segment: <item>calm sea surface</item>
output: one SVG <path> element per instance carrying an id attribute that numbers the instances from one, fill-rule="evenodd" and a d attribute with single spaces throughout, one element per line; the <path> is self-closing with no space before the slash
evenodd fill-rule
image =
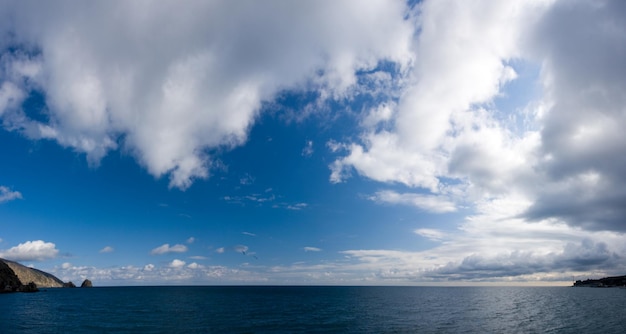
<path id="1" fill-rule="evenodd" d="M 261 287 L 102 287 L 89 289 L 51 289 L 38 293 L 28 294 L 22 293 L 0 295 L 0 333 L 295 333 L 302 332 L 371 333 L 626 333 L 626 289 L 606 288 L 529 287 Z"/>

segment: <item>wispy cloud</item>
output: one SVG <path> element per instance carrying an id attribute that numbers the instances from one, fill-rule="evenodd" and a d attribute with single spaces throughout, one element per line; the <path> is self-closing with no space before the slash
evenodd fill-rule
<path id="1" fill-rule="evenodd" d="M 426 211 L 436 213 L 456 212 L 456 205 L 445 196 L 414 193 L 399 193 L 389 190 L 380 191 L 369 197 L 370 200 L 382 203 L 397 204 L 414 206 Z"/>
<path id="2" fill-rule="evenodd" d="M 100 250 L 99 253 L 109 253 L 114 252 L 114 248 L 110 246 L 106 246 Z"/>
<path id="3" fill-rule="evenodd" d="M 290 210 L 301 210 L 309 206 L 308 205 L 307 203 L 295 203 L 297 204 L 292 204 L 286 205 L 286 208 Z"/>
<path id="4" fill-rule="evenodd" d="M 195 238 L 193 237 L 189 237 L 186 241 L 186 243 L 191 244 L 193 244 L 195 242 Z"/>
<path id="5" fill-rule="evenodd" d="M 276 196 L 272 194 L 267 195 L 255 194 L 243 196 L 225 196 L 223 199 L 228 202 L 236 204 L 244 204 L 247 202 L 256 204 L 261 205 L 266 202 L 271 202 L 275 200 Z"/>
<path id="6" fill-rule="evenodd" d="M 244 245 L 238 245 L 234 247 L 233 248 L 235 252 L 244 253 L 248 251 L 248 246 Z"/>
<path id="7" fill-rule="evenodd" d="M 244 196 L 224 196 L 222 199 L 230 203 L 244 206 L 249 205 L 263 206 L 264 205 L 271 205 L 272 208 L 292 210 L 301 210 L 307 207 L 309 205 L 307 203 L 297 202 L 296 203 L 283 201 L 284 200 L 277 200 L 277 198 L 282 199 L 282 196 L 277 196 L 272 193 L 272 189 L 270 188 L 265 191 L 265 194 L 252 194 Z"/>
<path id="8" fill-rule="evenodd" d="M 16 261 L 42 261 L 56 258 L 59 254 L 59 251 L 54 243 L 48 242 L 41 240 L 36 240 L 34 241 L 27 241 L 9 249 L 0 251 L 0 257 Z"/>
<path id="9" fill-rule="evenodd" d="M 442 231 L 434 229 L 420 228 L 413 231 L 417 234 L 428 239 L 436 241 L 440 241 L 446 238 L 446 233 Z"/>
<path id="10" fill-rule="evenodd" d="M 5 186 L 0 186 L 0 204 L 6 202 L 11 201 L 17 199 L 21 199 L 23 198 L 21 193 L 17 191 L 13 191 L 9 188 Z"/>
<path id="11" fill-rule="evenodd" d="M 305 252 L 318 252 L 322 251 L 322 249 L 315 247 L 314 247 L 307 246 L 303 248 Z"/>
<path id="12" fill-rule="evenodd" d="M 225 248 L 224 247 L 220 247 L 216 249 L 215 250 L 216 253 L 221 254 L 225 252 Z"/>
<path id="13" fill-rule="evenodd" d="M 307 141 L 306 142 L 305 146 L 303 149 L 301 155 L 308 158 L 309 157 L 311 157 L 314 152 L 313 145 L 313 141 L 309 140 Z"/>
<path id="14" fill-rule="evenodd" d="M 251 185 L 255 182 L 255 178 L 251 175 L 247 173 L 240 177 L 239 183 L 242 185 Z"/>
<path id="15" fill-rule="evenodd" d="M 255 237 L 256 235 L 256 234 L 248 232 L 242 232 L 242 234 Z"/>
<path id="16" fill-rule="evenodd" d="M 153 249 L 150 253 L 153 255 L 158 255 L 170 253 L 182 253 L 187 252 L 188 249 L 187 246 L 181 244 L 177 244 L 173 246 L 169 247 L 171 246 L 168 244 L 164 244 L 160 246 Z"/>

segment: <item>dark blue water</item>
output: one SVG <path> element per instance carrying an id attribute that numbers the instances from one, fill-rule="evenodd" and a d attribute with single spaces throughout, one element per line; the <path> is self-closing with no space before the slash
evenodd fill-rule
<path id="1" fill-rule="evenodd" d="M 626 289 L 575 288 L 559 287 L 544 288 L 496 287 L 212 287 L 112 287 L 85 289 L 49 289 L 40 293 L 0 295 L 0 333 L 274 333 L 323 332 L 346 333 L 626 333 Z"/>

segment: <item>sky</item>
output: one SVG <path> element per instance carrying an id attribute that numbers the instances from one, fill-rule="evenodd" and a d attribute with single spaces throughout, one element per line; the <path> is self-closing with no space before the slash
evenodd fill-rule
<path id="1" fill-rule="evenodd" d="M 0 256 L 53 273 L 64 281 L 92 280 L 95 285 L 218 285 L 225 284 L 364 285 L 571 284 L 572 280 L 626 274 L 626 16 L 626 2 L 617 0 L 327 1 L 24 1 L 0 0 Z"/>

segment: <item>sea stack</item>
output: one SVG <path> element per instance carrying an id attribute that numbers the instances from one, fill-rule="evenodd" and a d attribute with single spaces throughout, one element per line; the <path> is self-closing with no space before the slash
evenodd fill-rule
<path id="1" fill-rule="evenodd" d="M 81 288 L 89 288 L 93 287 L 92 283 L 89 279 L 85 279 L 81 285 Z"/>
<path id="2" fill-rule="evenodd" d="M 63 284 L 63 287 L 66 288 L 76 288 L 76 285 L 71 281 L 68 282 Z"/>

